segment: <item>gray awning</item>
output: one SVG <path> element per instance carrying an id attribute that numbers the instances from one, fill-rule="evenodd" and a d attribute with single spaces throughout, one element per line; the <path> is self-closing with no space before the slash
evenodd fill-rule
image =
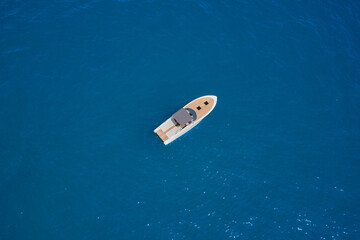
<path id="1" fill-rule="evenodd" d="M 193 120 L 193 118 L 189 113 L 189 112 L 182 108 L 183 109 L 181 109 L 174 114 L 173 117 L 176 121 L 178 123 L 181 125 L 184 125 L 189 122 Z"/>

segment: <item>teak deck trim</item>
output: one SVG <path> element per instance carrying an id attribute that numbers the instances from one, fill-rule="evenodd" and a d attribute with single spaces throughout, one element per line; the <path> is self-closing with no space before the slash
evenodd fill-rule
<path id="1" fill-rule="evenodd" d="M 168 138 L 165 134 L 160 128 L 156 133 L 160 138 L 161 140 L 165 142 Z"/>

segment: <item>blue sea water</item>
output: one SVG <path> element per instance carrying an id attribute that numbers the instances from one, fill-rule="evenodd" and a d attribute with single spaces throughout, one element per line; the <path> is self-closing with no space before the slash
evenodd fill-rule
<path id="1" fill-rule="evenodd" d="M 0 239 L 203 239 L 360 239 L 360 1 L 286 1 L 280 0 L 256 1 L 15 1 L 1 0 L 0 5 Z M 152 131 L 178 109 L 195 98 L 209 94 L 218 95 L 218 103 L 213 112 L 194 129 L 167 147 Z"/>

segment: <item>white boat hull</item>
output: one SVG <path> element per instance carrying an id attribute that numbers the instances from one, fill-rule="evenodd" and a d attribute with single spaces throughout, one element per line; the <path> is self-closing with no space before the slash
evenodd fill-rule
<path id="1" fill-rule="evenodd" d="M 174 125 L 171 117 L 158 127 L 154 131 L 163 141 L 165 145 L 167 145 L 186 133 L 194 127 L 201 121 L 213 110 L 216 105 L 217 101 L 217 96 L 208 95 L 196 99 L 184 106 L 184 109 L 188 109 L 190 108 L 195 111 L 198 118 L 190 123 L 184 127 Z"/>

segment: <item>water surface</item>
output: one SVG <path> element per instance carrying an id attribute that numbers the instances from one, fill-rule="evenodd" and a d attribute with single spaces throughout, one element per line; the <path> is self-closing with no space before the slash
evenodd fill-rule
<path id="1" fill-rule="evenodd" d="M 360 169 L 360 5 L 358 1 L 273 1 L 1 1 L 0 9 L 0 239 L 281 239 L 359 239 L 360 189 L 359 175 Z M 178 109 L 197 97 L 210 94 L 218 95 L 218 103 L 213 112 L 189 133 L 165 147 L 152 131 Z"/>

